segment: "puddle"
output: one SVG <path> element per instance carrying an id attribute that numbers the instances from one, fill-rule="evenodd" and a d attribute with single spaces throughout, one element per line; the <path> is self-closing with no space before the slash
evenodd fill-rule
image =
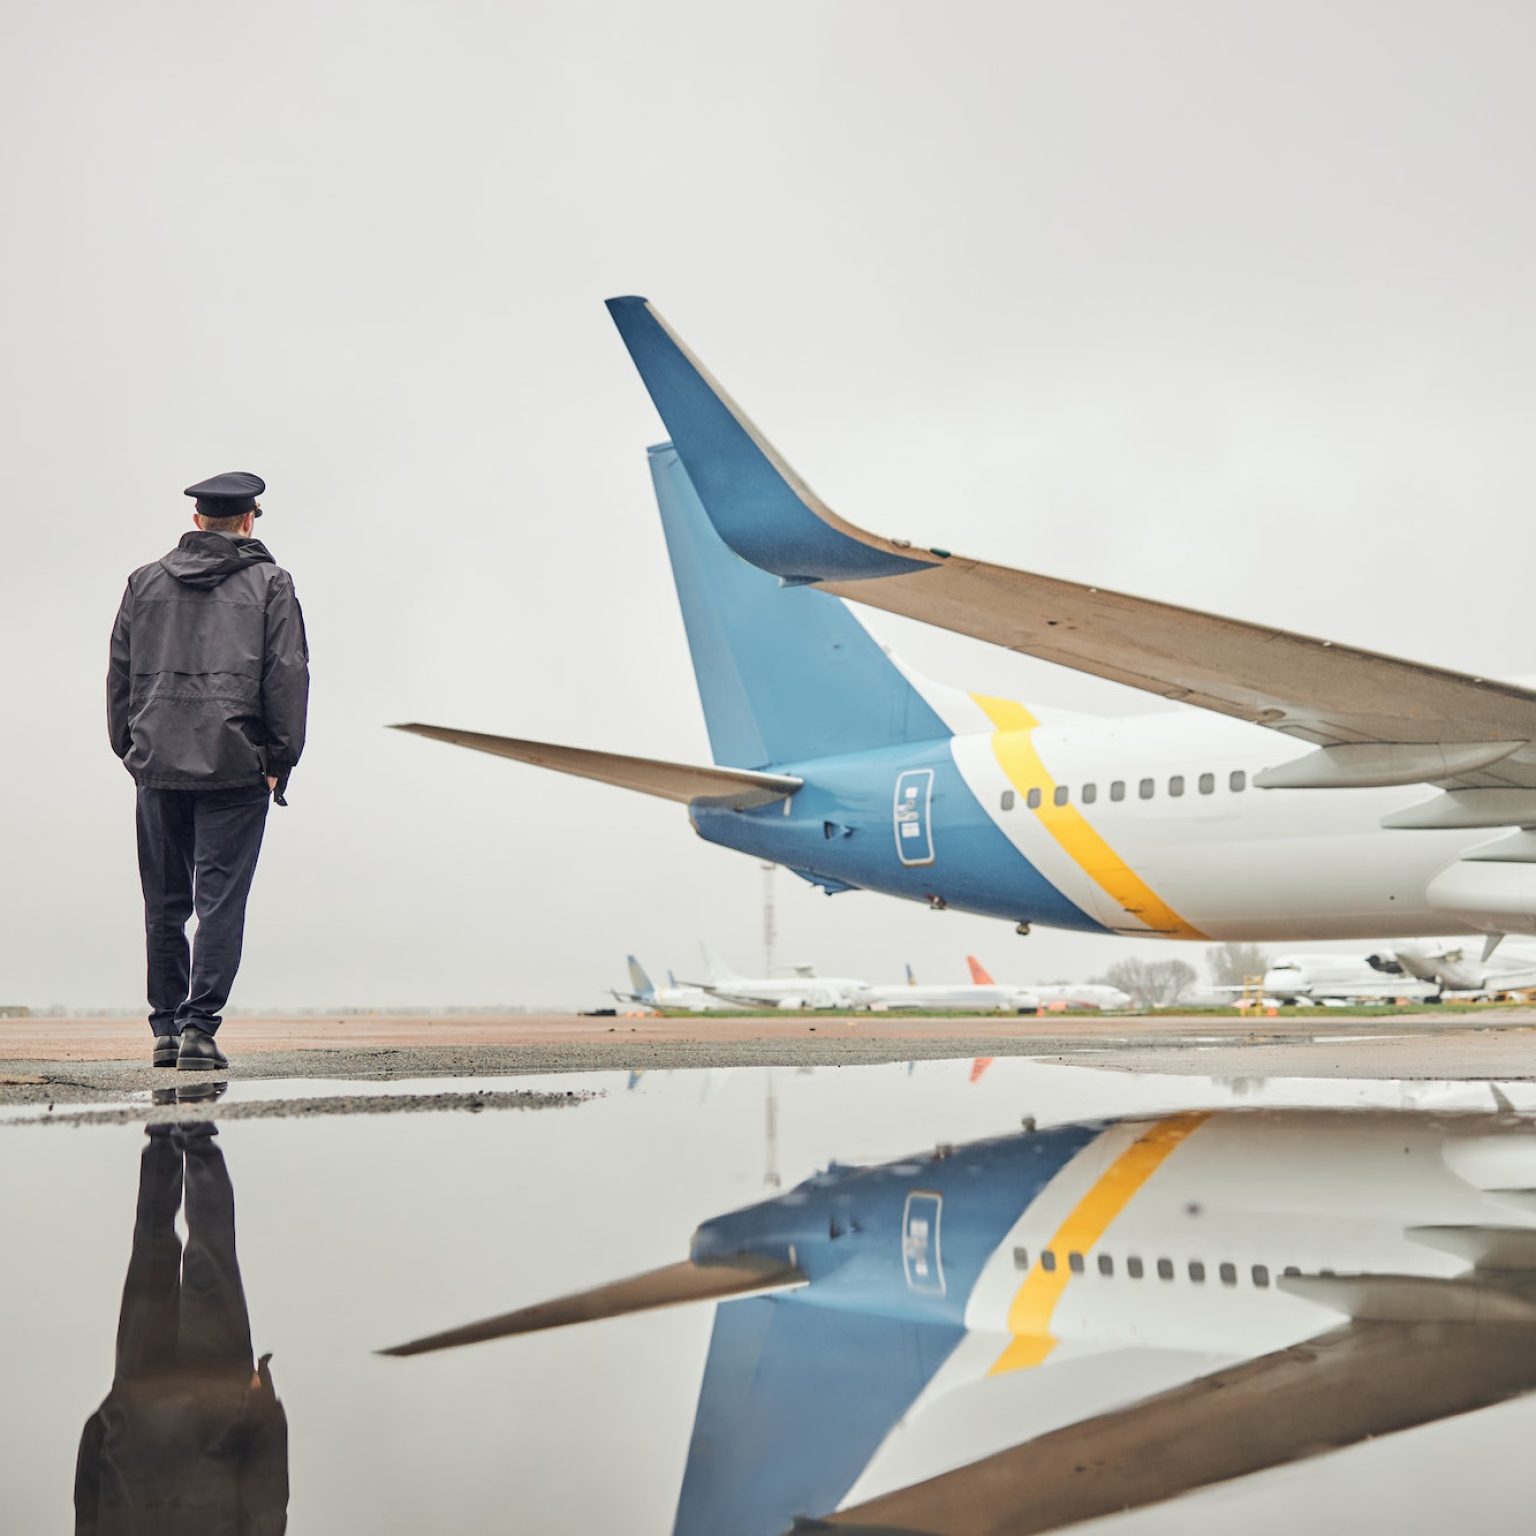
<path id="1" fill-rule="evenodd" d="M 1366 1529 L 1437 1532 L 1467 1521 L 1512 1524 L 1531 1497 L 1525 1453 L 1536 1420 L 1536 1168 L 1536 1085 L 1453 1084 L 1132 1076 L 1008 1059 L 865 1067 L 565 1074 L 466 1083 L 232 1083 L 229 1098 L 502 1089 L 603 1092 L 560 1113 L 231 1120 L 214 1135 L 136 1125 L 0 1131 L 6 1245 L 0 1268 L 0 1449 L 7 1531 L 67 1530 L 78 1494 L 106 1531 L 170 1531 L 167 1501 L 194 1501 L 207 1530 L 234 1501 L 295 1533 L 497 1532 L 784 1533 L 797 1515 L 933 1531 L 1050 1530 L 1124 1503 L 1136 1508 L 1078 1528 L 1160 1533 Z M 694 1294 L 741 1294 L 397 1359 L 376 1350 L 652 1271 L 640 1287 L 603 1294 L 588 1311 Z"/>

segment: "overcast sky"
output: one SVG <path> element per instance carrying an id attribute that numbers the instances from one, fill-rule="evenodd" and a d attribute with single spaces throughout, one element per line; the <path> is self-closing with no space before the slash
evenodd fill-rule
<path id="1" fill-rule="evenodd" d="M 760 874 L 751 860 L 695 841 L 681 808 L 387 732 L 387 721 L 417 719 L 690 761 L 709 755 L 643 455 L 662 429 L 600 304 L 611 293 L 646 293 L 820 493 L 852 520 L 974 554 L 1489 674 L 1536 673 L 1530 601 L 1536 400 L 1536 115 L 1530 84 L 1536 15 L 1527 4 L 779 4 L 173 3 L 10 3 L 0 73 L 5 235 L 3 677 L 0 1001 L 135 1006 L 143 985 L 131 784 L 106 747 L 102 692 L 108 630 L 128 571 L 169 549 L 187 521 L 186 483 L 244 467 L 268 479 L 261 535 L 296 578 L 314 651 L 310 749 L 267 833 L 236 1004 L 584 1002 L 623 978 L 624 952 L 687 973 L 703 937 L 745 969 L 760 960 Z M 779 876 L 780 957 L 871 978 L 959 979 L 969 949 L 1007 980 L 1086 975 L 1137 945 L 1036 932 L 856 893 L 833 899 Z M 962 685 L 1104 712 L 1147 707 L 1138 695 L 881 616 L 870 625 L 922 670 Z"/>

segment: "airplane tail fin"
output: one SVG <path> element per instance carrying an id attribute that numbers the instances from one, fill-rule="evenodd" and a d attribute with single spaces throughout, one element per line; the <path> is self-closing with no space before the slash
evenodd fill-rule
<path id="1" fill-rule="evenodd" d="M 916 985 L 916 980 L 910 961 L 905 966 L 906 982 L 909 987 Z"/>
<path id="2" fill-rule="evenodd" d="M 655 989 L 649 977 L 635 956 L 631 954 L 627 958 L 628 969 L 632 987 L 636 995 L 647 1002 L 655 997 Z"/>
<path id="3" fill-rule="evenodd" d="M 713 948 L 706 943 L 701 942 L 700 949 L 704 960 L 707 980 L 711 983 L 717 983 L 741 979 L 740 974 L 727 964 Z"/>
<path id="4" fill-rule="evenodd" d="M 977 985 L 988 986 L 995 985 L 994 979 L 977 958 L 973 955 L 967 955 L 967 962 L 973 983 Z"/>

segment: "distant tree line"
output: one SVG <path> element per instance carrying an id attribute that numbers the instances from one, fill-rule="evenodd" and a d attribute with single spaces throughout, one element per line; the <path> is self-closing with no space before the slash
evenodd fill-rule
<path id="1" fill-rule="evenodd" d="M 1103 974 L 1092 978 L 1096 983 L 1114 986 L 1129 994 L 1140 1009 L 1175 1007 L 1196 985 L 1199 973 L 1187 962 L 1178 958 L 1156 961 L 1127 958 L 1114 963 Z M 1240 989 L 1248 978 L 1263 975 L 1268 968 L 1268 952 L 1257 944 L 1225 943 L 1213 947 L 1207 952 L 1206 959 L 1213 987 Z"/>

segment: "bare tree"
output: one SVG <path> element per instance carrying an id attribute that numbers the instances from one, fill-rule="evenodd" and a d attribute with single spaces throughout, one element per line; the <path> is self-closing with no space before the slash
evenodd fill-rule
<path id="1" fill-rule="evenodd" d="M 1258 944 L 1228 942 L 1211 948 L 1207 953 L 1206 960 L 1213 985 L 1220 987 L 1241 987 L 1249 977 L 1261 976 L 1269 969 L 1269 952 Z"/>
<path id="2" fill-rule="evenodd" d="M 1128 957 L 1113 964 L 1103 976 L 1094 979 L 1098 982 L 1116 987 L 1130 994 L 1140 1008 L 1146 1009 L 1173 1006 L 1197 981 L 1197 973 L 1187 962 L 1178 959 L 1150 962 Z"/>

